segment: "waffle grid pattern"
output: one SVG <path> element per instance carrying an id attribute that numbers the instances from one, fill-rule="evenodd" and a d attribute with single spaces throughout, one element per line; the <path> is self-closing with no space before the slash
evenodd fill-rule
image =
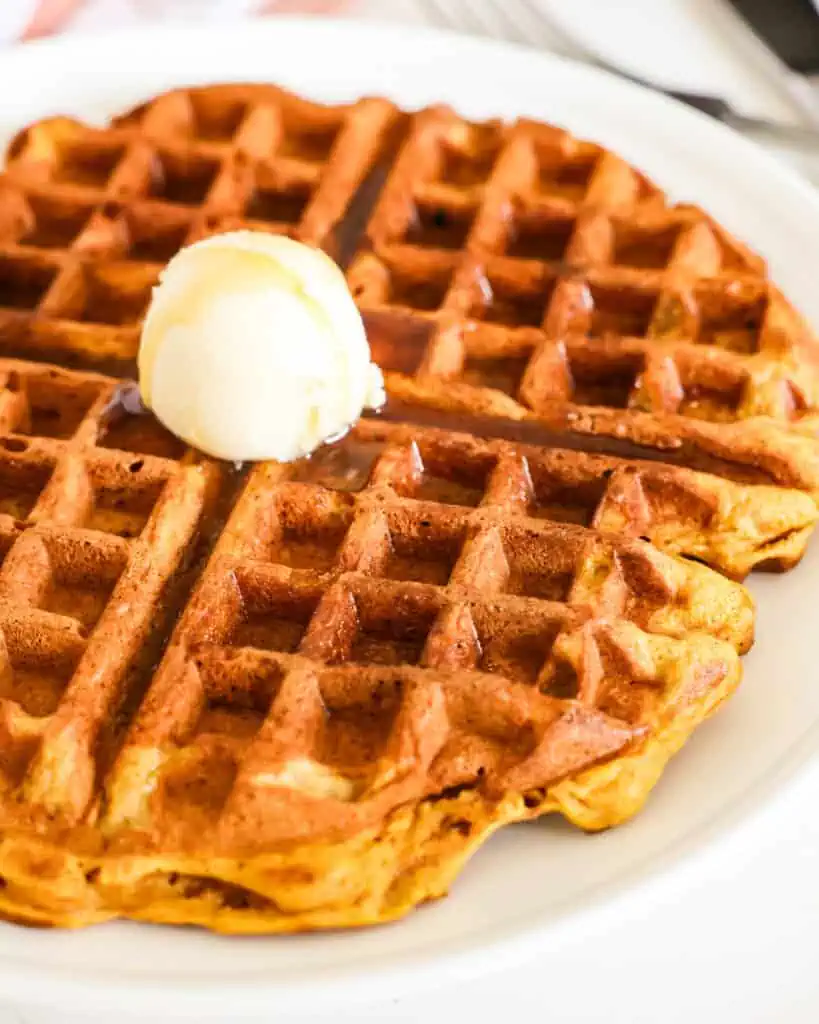
<path id="1" fill-rule="evenodd" d="M 252 835 L 259 844 L 340 833 L 378 820 L 401 803 L 462 786 L 478 786 L 490 798 L 555 781 L 614 753 L 649 726 L 674 674 L 661 651 L 667 643 L 685 664 L 689 634 L 710 633 L 744 651 L 751 640 L 753 611 L 745 591 L 707 569 L 666 557 L 644 543 L 524 515 L 523 506 L 531 483 L 524 459 L 502 458 L 487 476 L 484 493 L 470 496 L 465 485 L 435 477 L 434 448 L 399 440 L 367 438 L 367 430 L 293 469 L 268 463 L 254 470 L 161 664 L 110 780 L 106 828 L 152 830 L 183 818 L 177 801 L 197 792 L 203 814 L 186 816 L 196 834 L 210 833 L 217 819 L 223 836 Z"/>
<path id="2" fill-rule="evenodd" d="M 171 93 L 148 102 L 103 130 L 66 118 L 50 119 L 23 131 L 10 146 L 2 189 L 0 236 L 0 335 L 6 348 L 22 355 L 127 371 L 136 356 L 140 323 L 162 266 L 184 245 L 206 235 L 240 227 L 285 234 L 332 251 L 339 245 L 335 232 L 355 194 L 380 155 L 397 114 L 386 100 L 362 100 L 349 106 L 329 107 L 309 103 L 274 87 L 236 86 L 218 92 Z"/>
<path id="3" fill-rule="evenodd" d="M 680 438 L 737 450 L 740 461 L 758 458 L 759 440 L 743 421 L 765 420 L 767 445 L 783 460 L 793 447 L 771 423 L 810 433 L 817 394 L 819 348 L 810 331 L 766 277 L 764 264 L 694 206 L 669 206 L 660 191 L 616 155 L 552 127 L 521 121 L 512 126 L 468 124 L 444 108 L 417 114 L 369 221 L 364 244 L 349 269 L 349 283 L 363 311 L 380 317 L 384 366 L 415 381 L 415 389 L 396 379 L 400 396 L 482 410 L 514 419 L 527 415 L 574 429 L 631 438 L 637 442 L 679 442 Z M 806 457 L 815 464 L 815 446 L 803 439 Z M 754 439 L 750 456 L 740 449 L 747 438 Z"/>
<path id="4" fill-rule="evenodd" d="M 680 467 L 562 449 L 484 440 L 479 437 L 370 419 L 359 422 L 350 441 L 366 452 L 377 451 L 381 445 L 416 445 L 427 468 L 422 480 L 422 493 L 443 504 L 477 506 L 486 500 L 487 480 L 493 479 L 495 501 L 505 494 L 505 511 L 555 523 L 572 523 L 619 536 L 650 541 L 663 552 L 699 560 L 736 579 L 743 579 L 752 568 L 788 569 L 800 560 L 817 518 L 816 503 L 806 494 L 758 485 L 743 485 Z M 353 458 L 348 446 L 328 456 L 327 474 L 337 459 L 338 488 L 360 487 L 368 459 Z"/>
<path id="5" fill-rule="evenodd" d="M 615 824 L 637 811 L 671 755 L 735 687 L 753 631 L 753 606 L 737 580 L 756 566 L 790 567 L 800 558 L 817 517 L 819 489 L 819 452 L 812 434 L 817 343 L 766 277 L 764 263 L 693 206 L 671 206 L 654 184 L 609 152 L 533 122 L 470 124 L 442 107 L 407 116 L 381 98 L 326 108 L 271 87 L 235 86 L 168 92 L 98 130 L 63 117 L 29 126 L 12 143 L 0 190 L 0 912 L 32 921 L 80 924 L 122 915 L 241 931 L 290 930 L 386 920 L 445 892 L 466 856 L 500 825 L 557 810 L 587 829 Z M 184 243 L 238 226 L 285 233 L 351 259 L 347 277 L 368 322 L 375 359 L 387 369 L 392 409 L 411 408 L 407 424 L 362 420 L 344 440 L 290 466 L 262 464 L 238 475 L 185 448 L 138 408 L 122 377 L 132 371 L 141 317 L 162 266 Z M 636 441 L 660 458 L 711 470 L 469 436 L 420 426 L 426 410 L 557 426 L 567 432 Z"/>
<path id="6" fill-rule="evenodd" d="M 135 673 L 148 671 L 145 654 L 157 650 L 154 636 L 163 594 L 182 563 L 216 483 L 218 468 L 174 460 L 178 442 L 152 421 L 136 451 L 110 447 L 129 439 L 116 417 L 125 418 L 118 382 L 87 374 L 77 375 L 24 363 L 4 365 L 0 399 L 3 436 L 0 442 L 0 546 L 4 555 L 0 572 L 0 718 L 2 722 L 2 766 L 5 786 L 20 787 L 27 801 L 52 809 L 69 803 L 85 809 L 95 782 L 98 746 Z"/>

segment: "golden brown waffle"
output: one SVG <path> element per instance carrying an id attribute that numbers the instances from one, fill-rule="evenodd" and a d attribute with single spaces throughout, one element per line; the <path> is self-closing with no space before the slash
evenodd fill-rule
<path id="1" fill-rule="evenodd" d="M 78 365 L 129 371 L 137 351 L 140 321 L 162 266 L 183 245 L 214 231 L 238 226 L 284 234 L 338 253 L 341 242 L 335 233 L 358 189 L 383 152 L 398 114 L 387 100 L 365 99 L 347 106 L 329 107 L 311 103 L 272 86 L 228 86 L 210 90 L 180 91 L 156 98 L 102 129 L 62 117 L 47 119 L 21 132 L 8 149 L 6 174 L 0 187 L 0 345 L 4 351 Z"/>
<path id="2" fill-rule="evenodd" d="M 647 543 L 535 516 L 521 501 L 529 481 L 522 455 L 491 443 L 471 453 L 490 460 L 480 505 L 469 496 L 468 440 L 431 433 L 412 443 L 405 428 L 364 424 L 338 445 L 294 465 L 263 464 L 253 469 L 141 702 L 144 673 L 127 674 L 128 650 L 113 644 L 103 624 L 124 626 L 123 603 L 152 597 L 119 584 L 90 640 L 115 649 L 117 686 L 103 681 L 87 651 L 63 695 L 39 717 L 16 701 L 14 657 L 5 711 L 7 761 L 3 774 L 0 908 L 17 918 L 79 924 L 122 914 L 156 920 L 192 921 L 229 931 L 285 930 L 385 920 L 444 890 L 467 854 L 502 823 L 558 809 L 587 829 L 612 825 L 637 810 L 670 755 L 739 681 L 738 649 L 749 644 L 753 610 L 745 590 L 707 568 L 663 555 Z M 5 623 L 33 620 L 34 547 L 48 527 L 40 521 L 21 530 L 5 561 Z M 104 741 L 115 705 L 139 708 L 125 737 Z M 50 619 L 60 637 L 76 631 L 69 602 Z M 157 428 L 147 416 L 134 419 L 150 436 Z M 139 550 L 153 530 L 123 544 Z M 205 467 L 186 468 L 200 479 Z"/>
<path id="3" fill-rule="evenodd" d="M 817 516 L 819 461 L 813 430 L 815 341 L 767 280 L 762 262 L 693 207 L 670 207 L 657 187 L 610 153 L 540 124 L 470 125 L 441 107 L 409 118 L 381 99 L 327 108 L 265 86 L 178 90 L 150 101 L 101 130 L 59 117 L 27 128 L 14 141 L 0 189 L 0 554 L 0 912 L 13 919 L 73 926 L 118 916 L 200 924 L 230 932 L 283 931 L 384 921 L 445 892 L 465 859 L 499 825 L 558 811 L 588 830 L 622 822 L 641 806 L 670 756 L 735 687 L 754 626 L 748 593 L 698 560 L 739 579 L 756 566 L 788 568 L 800 558 Z M 461 433 L 365 419 L 342 441 L 296 464 L 230 471 L 188 450 L 139 409 L 133 391 L 116 379 L 64 366 L 132 373 L 140 319 L 161 266 L 186 241 L 240 225 L 287 233 L 344 257 L 361 234 L 349 276 L 368 321 L 375 355 L 391 373 L 388 417 L 459 422 Z M 639 445 L 629 455 L 576 450 L 624 440 Z"/>
<path id="4" fill-rule="evenodd" d="M 700 470 L 716 467 L 736 477 L 819 491 L 819 449 L 814 412 L 819 394 L 819 345 L 799 316 L 765 276 L 763 262 L 731 238 L 695 206 L 669 206 L 658 189 L 614 154 L 549 126 L 522 121 L 512 126 L 468 124 L 443 107 L 416 115 L 367 226 L 366 239 L 348 272 L 350 285 L 370 323 L 376 357 L 390 374 L 389 391 L 406 403 L 515 421 L 536 421 L 554 428 L 657 448 Z"/>
<path id="5" fill-rule="evenodd" d="M 275 87 L 246 85 L 179 90 L 159 96 L 101 129 L 58 117 L 32 125 L 14 138 L 0 190 L 0 352 L 125 373 L 132 371 L 140 320 L 162 264 L 182 245 L 204 235 L 239 227 L 285 232 L 344 258 L 352 249 L 367 207 L 378 197 L 348 277 L 366 315 L 394 397 L 423 408 L 486 414 L 495 422 L 532 421 L 578 435 L 633 442 L 697 469 L 819 492 L 819 442 L 815 439 L 819 347 L 805 324 L 766 277 L 764 262 L 694 206 L 671 206 L 653 183 L 612 153 L 550 126 L 530 122 L 470 124 L 443 107 L 406 118 L 385 100 L 371 99 L 336 108 L 311 103 Z"/>
<path id="6" fill-rule="evenodd" d="M 364 481 L 371 457 L 385 444 L 415 446 L 427 474 L 406 486 L 447 504 L 470 507 L 502 504 L 506 512 L 557 523 L 572 523 L 621 536 L 647 540 L 664 552 L 704 562 L 730 577 L 741 580 L 754 568 L 784 570 L 793 567 L 802 557 L 819 515 L 813 499 L 800 492 L 762 485 L 741 485 L 717 476 L 670 465 L 564 449 L 486 440 L 473 435 L 369 419 L 358 423 L 355 436 L 366 455 L 340 476 L 338 485 L 355 491 Z M 336 458 L 331 448 L 326 458 Z"/>
<path id="7" fill-rule="evenodd" d="M 3 558 L 0 574 L 0 707 L 2 766 L 6 796 L 17 786 L 30 802 L 53 787 L 58 775 L 91 785 L 101 767 L 102 746 L 114 741 L 117 715 L 125 702 L 137 699 L 172 623 L 171 600 L 182 581 L 224 473 L 217 465 L 178 458 L 185 449 L 153 420 L 137 433 L 118 397 L 119 383 L 102 377 L 66 374 L 58 369 L 8 361 L 2 367 L 0 462 L 0 546 Z"/>

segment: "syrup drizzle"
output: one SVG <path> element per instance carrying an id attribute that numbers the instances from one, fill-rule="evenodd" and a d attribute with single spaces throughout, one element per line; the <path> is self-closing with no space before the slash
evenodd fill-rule
<path id="1" fill-rule="evenodd" d="M 744 483 L 773 483 L 775 479 L 761 468 L 744 466 L 711 455 L 689 443 L 676 438 L 669 447 L 645 446 L 613 436 L 595 435 L 551 427 L 534 420 L 514 420 L 501 417 L 449 412 L 389 399 L 380 411 L 363 413 L 366 418 L 381 418 L 392 423 L 440 429 L 489 439 L 493 438 L 550 449 L 557 449 L 609 455 L 625 459 L 665 463 L 711 473 Z"/>

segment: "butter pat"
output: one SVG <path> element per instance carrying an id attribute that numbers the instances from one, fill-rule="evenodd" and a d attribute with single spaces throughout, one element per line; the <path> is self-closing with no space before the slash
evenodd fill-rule
<path id="1" fill-rule="evenodd" d="M 180 251 L 163 271 L 144 323 L 138 359 L 140 389 L 144 403 L 172 433 L 212 456 L 234 461 L 273 459 L 288 461 L 307 455 L 324 442 L 347 431 L 365 408 L 376 408 L 384 402 L 383 377 L 371 360 L 364 327 L 340 269 L 326 254 L 287 238 L 245 230 L 207 238 Z"/>

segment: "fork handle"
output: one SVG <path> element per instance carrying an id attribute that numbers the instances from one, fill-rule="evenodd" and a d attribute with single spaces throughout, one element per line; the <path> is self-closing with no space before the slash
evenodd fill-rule
<path id="1" fill-rule="evenodd" d="M 723 123 L 740 131 L 765 138 L 770 142 L 811 152 L 819 152 L 819 131 L 808 126 L 787 124 L 762 118 L 741 114 L 731 104 L 719 97 L 685 91 L 671 90 L 659 90 L 666 95 L 706 114 Z"/>
<path id="2" fill-rule="evenodd" d="M 725 100 L 716 96 L 680 90 L 659 89 L 666 95 L 721 121 L 729 121 L 735 113 L 733 107 Z"/>
<path id="3" fill-rule="evenodd" d="M 608 71 L 633 83 L 670 97 L 721 121 L 729 120 L 735 112 L 728 102 L 717 96 L 684 90 L 679 90 L 664 88 L 655 84 L 640 76 L 631 73 L 621 68 L 599 58 L 591 56 L 585 59 L 589 63 L 594 63 Z"/>
<path id="4" fill-rule="evenodd" d="M 801 125 L 793 125 L 742 114 L 727 101 L 718 96 L 683 90 L 666 89 L 653 84 L 640 77 L 616 68 L 615 73 L 628 80 L 674 99 L 715 119 L 740 131 L 766 137 L 770 141 L 793 147 L 811 151 L 819 150 L 819 131 L 813 128 Z M 607 70 L 612 70 L 611 65 L 606 65 Z"/>

